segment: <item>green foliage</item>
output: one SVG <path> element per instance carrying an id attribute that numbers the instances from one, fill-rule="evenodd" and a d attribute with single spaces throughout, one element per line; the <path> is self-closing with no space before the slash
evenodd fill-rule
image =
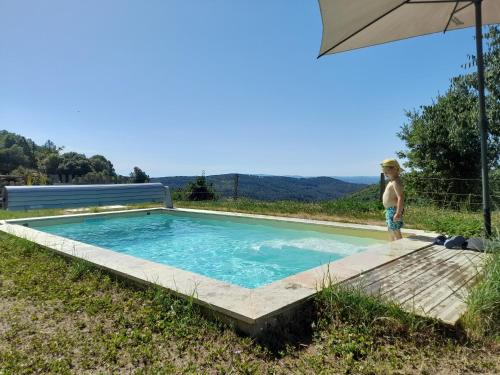
<path id="1" fill-rule="evenodd" d="M 491 134 L 494 138 L 489 140 L 498 142 L 498 138 L 500 135 L 500 26 L 490 26 L 484 36 L 484 40 L 487 46 L 484 56 L 486 97 L 486 102 L 487 116 Z M 452 79 L 453 84 L 469 92 L 473 92 L 477 98 L 478 79 L 477 74 L 474 72 L 467 74 L 461 75 Z M 469 56 L 469 63 L 465 64 L 464 67 L 475 67 L 476 61 L 475 56 Z"/>
<path id="2" fill-rule="evenodd" d="M 406 144 L 407 150 L 397 153 L 401 157 L 407 159 L 406 165 L 410 170 L 406 177 L 407 188 L 417 195 L 422 195 L 437 203 L 444 203 L 443 195 L 452 196 L 455 201 L 472 200 L 474 204 L 480 202 L 481 187 L 480 178 L 480 138 L 478 128 L 478 107 L 477 74 L 469 73 L 451 79 L 450 87 L 444 95 L 439 95 L 432 105 L 423 106 L 418 110 L 409 111 L 407 115 L 409 122 L 403 125 L 398 135 Z M 491 27 L 485 36 L 488 44 L 488 49 L 485 55 L 485 62 L 487 94 L 487 115 L 489 123 L 488 156 L 490 168 L 498 168 L 500 153 L 500 35 L 499 27 Z"/>
<path id="3" fill-rule="evenodd" d="M 95 155 L 88 159 L 90 164 L 91 170 L 85 174 L 74 179 L 72 183 L 79 184 L 105 184 L 114 183 L 118 180 L 112 163 L 102 155 Z"/>
<path id="4" fill-rule="evenodd" d="M 19 135 L 4 130 L 0 132 L 0 174 L 9 174 L 23 177 L 25 184 L 47 184 L 57 182 L 70 182 L 78 184 L 101 183 L 129 183 L 131 178 L 124 176 L 118 176 L 115 171 L 112 162 L 102 155 L 95 155 L 89 158 L 82 154 L 74 152 L 61 153 L 64 147 L 59 147 L 49 140 L 40 146 L 36 144 L 31 140 Z M 142 180 L 150 178 L 139 169 L 137 179 Z"/>
<path id="5" fill-rule="evenodd" d="M 30 167 L 31 165 L 30 161 L 26 155 L 21 147 L 17 145 L 12 146 L 7 148 L 0 149 L 0 173 L 6 174 L 20 167 Z"/>
<path id="6" fill-rule="evenodd" d="M 48 153 L 40 162 L 40 169 L 49 175 L 54 175 L 58 174 L 59 170 L 59 166 L 62 162 L 62 160 L 61 156 L 57 153 Z"/>
<path id="7" fill-rule="evenodd" d="M 131 182 L 134 183 L 142 183 L 149 182 L 150 180 L 150 178 L 143 170 L 136 166 L 130 174 Z"/>
<path id="8" fill-rule="evenodd" d="M 323 352 L 328 353 L 339 360 L 348 360 L 351 370 L 347 373 L 393 373 L 387 369 L 380 369 L 375 372 L 366 369 L 365 361 L 377 352 L 382 350 L 385 363 L 395 364 L 399 362 L 396 358 L 402 354 L 402 349 L 394 347 L 398 341 L 403 340 L 414 343 L 419 347 L 424 348 L 433 344 L 452 345 L 452 340 L 447 340 L 445 335 L 440 334 L 440 327 L 438 322 L 416 316 L 405 312 L 396 304 L 365 293 L 362 288 L 346 284 L 336 284 L 327 279 L 324 288 L 315 297 L 315 302 L 318 313 L 316 335 L 325 338 Z"/>
<path id="9" fill-rule="evenodd" d="M 202 201 L 213 200 L 217 197 L 212 183 L 208 183 L 204 174 L 200 175 L 202 176 L 197 177 L 195 181 L 188 184 L 186 188 L 184 193 L 187 200 L 192 201 Z"/>
<path id="10" fill-rule="evenodd" d="M 88 262 L 84 260 L 80 259 L 75 259 L 71 264 L 71 266 L 68 271 L 68 277 L 71 281 L 75 281 L 82 280 L 86 276 L 96 271 L 95 266 Z"/>
<path id="11" fill-rule="evenodd" d="M 325 210 L 327 212 L 334 214 L 345 214 L 350 215 L 353 213 L 361 214 L 359 213 L 378 213 L 384 210 L 382 203 L 378 200 L 361 200 L 354 198 L 350 197 L 346 197 L 335 200 L 322 202 L 321 205 Z"/>
<path id="12" fill-rule="evenodd" d="M 40 146 L 36 145 L 33 141 L 15 133 L 11 133 L 5 130 L 0 130 L 0 173 L 7 174 L 20 167 L 37 170 L 41 173 L 48 173 L 44 166 L 45 160 L 53 155 L 57 155 L 63 149 L 56 146 L 52 141 L 48 140 L 44 145 Z"/>
<path id="13" fill-rule="evenodd" d="M 11 172 L 12 175 L 21 177 L 26 185 L 43 185 L 47 184 L 48 179 L 46 175 L 34 169 L 30 169 L 26 168 L 20 166 Z"/>
<path id="14" fill-rule="evenodd" d="M 380 188 L 379 184 L 372 184 L 360 190 L 350 194 L 345 198 L 363 201 L 378 201 L 380 196 Z"/>
<path id="15" fill-rule="evenodd" d="M 58 167 L 58 172 L 66 177 L 64 182 L 69 182 L 69 180 L 75 177 L 82 176 L 90 172 L 92 169 L 90 162 L 84 154 L 73 152 L 69 152 L 61 155 L 61 161 Z"/>
<path id="16" fill-rule="evenodd" d="M 324 318 L 323 323 L 329 323 L 333 321 L 347 321 L 365 333 L 373 329 L 378 330 L 382 328 L 387 334 L 389 328 L 394 331 L 390 333 L 407 334 L 410 332 L 416 332 L 423 327 L 430 328 L 433 326 L 433 322 L 423 318 L 419 318 L 402 310 L 396 303 L 385 301 L 378 297 L 371 295 L 367 295 L 359 285 L 342 284 L 338 284 L 333 280 L 325 279 L 320 291 L 316 296 L 316 302 Z M 366 349 L 365 340 L 358 341 L 357 345 L 361 350 Z M 381 322 L 377 322 L 380 318 Z"/>
<path id="17" fill-rule="evenodd" d="M 421 111 L 407 112 L 410 123 L 403 126 L 399 136 L 405 142 L 409 150 L 401 155 L 408 159 L 407 166 L 413 169 L 420 170 L 432 174 L 438 173 L 446 178 L 452 177 L 471 178 L 479 177 L 480 163 L 480 156 L 478 152 L 480 145 L 475 109 L 476 104 L 474 96 L 469 92 L 464 92 L 452 86 L 446 94 L 437 98 L 436 102 L 431 105 L 421 107 Z"/>
<path id="18" fill-rule="evenodd" d="M 37 147 L 35 143 L 32 140 L 10 132 L 3 130 L 0 133 L 0 173 L 7 173 L 20 166 L 30 168 L 36 168 L 36 157 L 35 155 Z"/>
<path id="19" fill-rule="evenodd" d="M 54 143 L 49 140 L 42 146 L 37 145 L 31 140 L 17 134 L 11 133 L 3 129 L 0 133 L 0 173 L 6 174 L 19 175 L 24 177 L 26 182 L 28 178 L 35 184 L 43 184 L 48 182 L 47 174 L 56 173 L 60 161 L 59 157 L 59 153 L 62 148 L 58 148 Z"/>
<path id="20" fill-rule="evenodd" d="M 469 334 L 474 337 L 479 338 L 487 336 L 493 336 L 500 340 L 500 236 L 491 241 L 488 247 L 488 257 L 484 265 L 484 269 L 481 277 L 478 283 L 472 287 L 467 298 L 468 309 L 462 320 Z"/>
<path id="21" fill-rule="evenodd" d="M 98 173 L 102 173 L 109 176 L 115 176 L 116 174 L 112 163 L 108 159 L 101 155 L 95 155 L 90 158 L 89 159 L 92 169 L 92 171 Z"/>

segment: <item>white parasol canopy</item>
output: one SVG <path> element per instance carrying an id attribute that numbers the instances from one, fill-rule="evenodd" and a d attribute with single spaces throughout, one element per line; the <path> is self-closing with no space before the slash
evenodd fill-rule
<path id="1" fill-rule="evenodd" d="M 319 0 L 323 23 L 323 34 L 320 52 L 320 56 L 384 43 L 432 33 L 441 32 L 475 26 L 475 1 L 430 0 Z M 500 0 L 482 0 L 482 25 L 500 23 Z"/>

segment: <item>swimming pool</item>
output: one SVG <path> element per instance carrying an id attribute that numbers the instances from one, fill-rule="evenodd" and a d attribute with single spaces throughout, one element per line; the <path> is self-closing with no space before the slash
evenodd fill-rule
<path id="1" fill-rule="evenodd" d="M 365 250 L 371 246 L 387 243 L 378 235 L 338 228 L 258 219 L 167 211 L 162 214 L 114 217 L 88 217 L 79 222 L 62 223 L 47 225 L 43 223 L 30 225 L 36 229 L 48 233 L 97 246 L 157 263 L 164 264 L 246 288 L 256 288 Z"/>
<path id="2" fill-rule="evenodd" d="M 167 289 L 184 298 L 190 298 L 221 319 L 235 325 L 241 331 L 255 337 L 266 334 L 270 327 L 301 321 L 303 315 L 300 309 L 323 287 L 357 277 L 368 271 L 430 245 L 435 235 L 419 231 L 405 232 L 405 238 L 391 243 L 385 241 L 387 235 L 385 227 L 249 214 L 188 209 L 153 208 L 20 219 L 0 221 L 0 231 L 37 243 L 61 255 L 89 262 L 100 268 L 143 285 L 152 285 Z"/>

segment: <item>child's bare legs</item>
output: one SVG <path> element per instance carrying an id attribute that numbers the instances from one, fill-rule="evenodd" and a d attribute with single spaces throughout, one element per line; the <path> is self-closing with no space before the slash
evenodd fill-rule
<path id="1" fill-rule="evenodd" d="M 402 239 L 402 235 L 400 230 L 389 230 L 390 241 L 393 241 L 397 240 Z"/>

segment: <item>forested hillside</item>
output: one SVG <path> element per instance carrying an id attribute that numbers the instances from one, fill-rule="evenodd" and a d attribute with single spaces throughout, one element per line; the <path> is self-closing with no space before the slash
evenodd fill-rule
<path id="1" fill-rule="evenodd" d="M 243 197 L 260 200 L 283 200 L 316 201 L 334 199 L 338 198 L 359 190 L 367 185 L 361 184 L 357 184 L 345 182 L 331 177 L 318 177 L 302 178 L 275 176 L 264 176 L 241 174 L 238 179 L 238 196 Z M 212 183 L 215 190 L 219 197 L 232 197 L 234 194 L 234 174 L 225 174 L 221 175 L 214 175 L 206 177 L 208 183 Z M 174 177 L 168 177 L 152 178 L 151 180 L 155 182 L 161 182 L 174 190 L 184 188 L 189 182 L 193 181 L 196 177 L 190 176 L 178 176 Z"/>

